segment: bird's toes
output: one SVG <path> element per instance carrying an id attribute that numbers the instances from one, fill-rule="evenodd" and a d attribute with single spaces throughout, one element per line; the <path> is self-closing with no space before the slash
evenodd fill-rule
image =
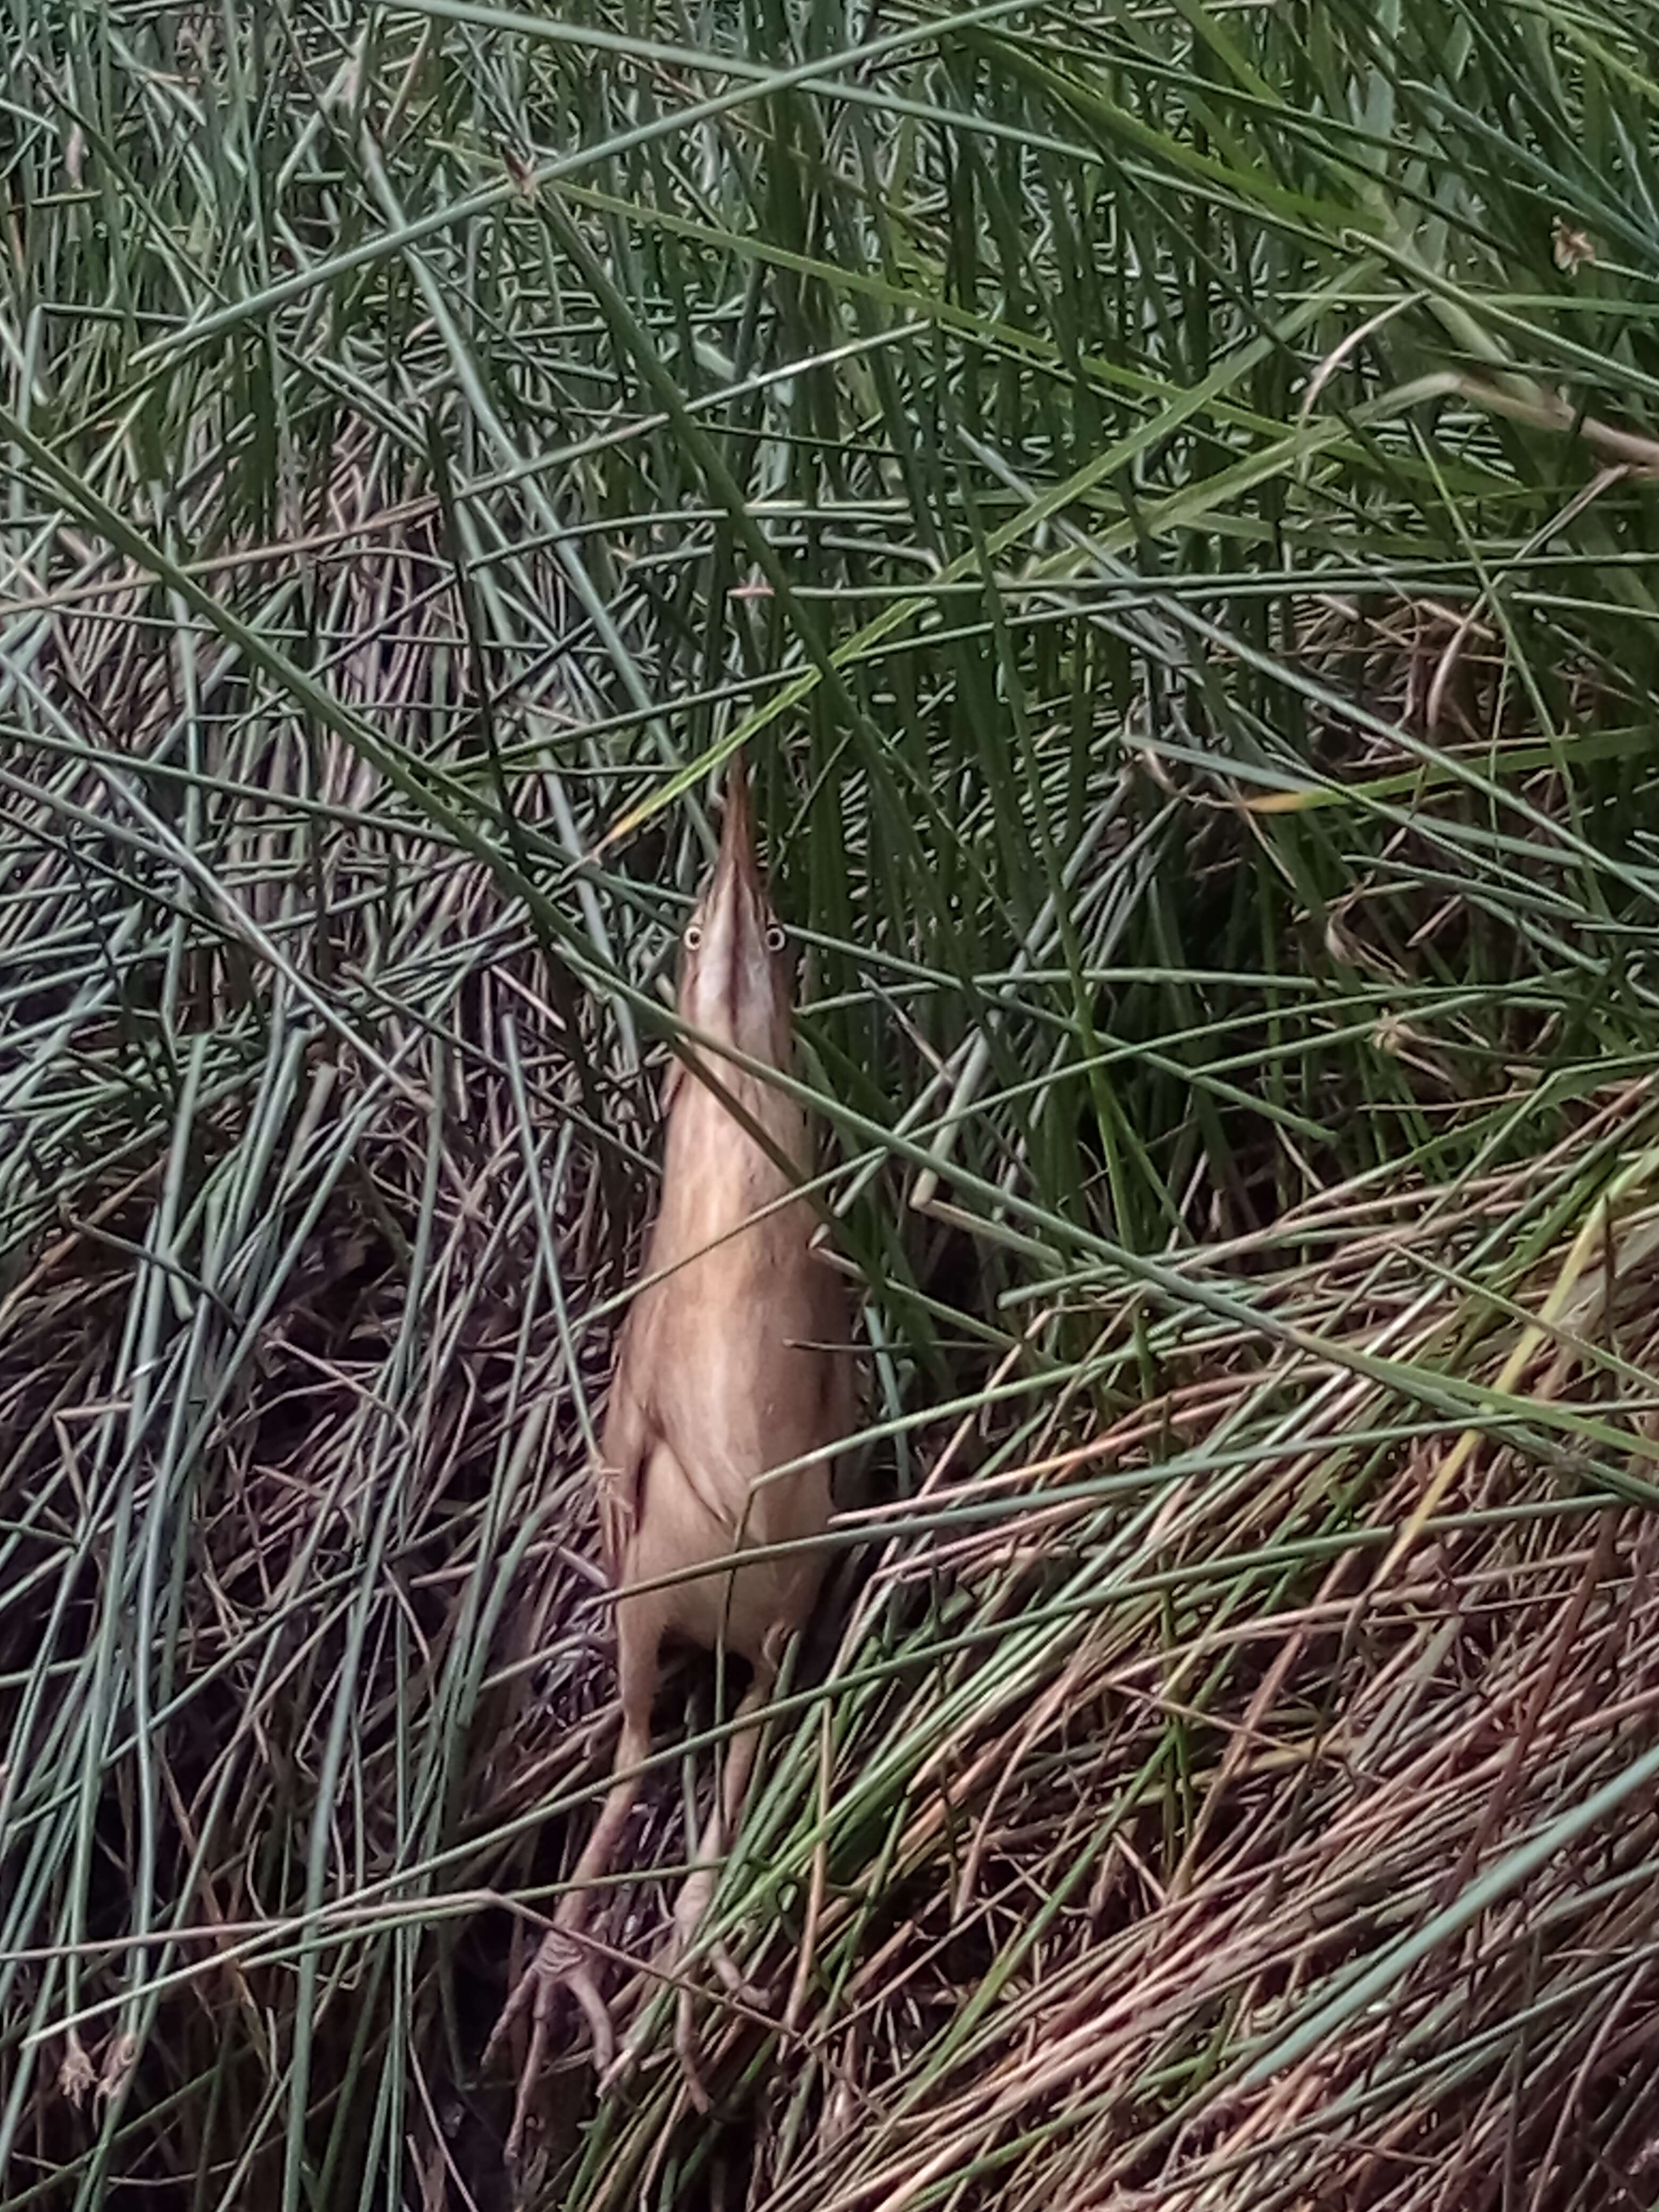
<path id="1" fill-rule="evenodd" d="M 516 2086 L 514 2114 L 503 2154 L 509 2171 L 522 2173 L 526 2142 L 561 1992 L 568 1990 L 586 2019 L 592 2037 L 593 2063 L 603 2088 L 617 2071 L 615 2033 L 610 2012 L 595 1982 L 584 1944 L 565 1930 L 549 1929 L 532 1961 L 502 2008 L 483 2054 L 485 2066 L 514 2024 L 528 2015 L 531 2027 L 529 2047 Z"/>
<path id="2" fill-rule="evenodd" d="M 681 1989 L 677 1997 L 674 2047 L 685 2090 L 694 2107 L 705 2118 L 713 2112 L 713 2101 L 699 2071 L 696 2052 L 694 1992 L 688 1985 Z"/>
<path id="3" fill-rule="evenodd" d="M 575 1998 L 587 2021 L 592 2045 L 592 2063 L 602 2081 L 607 2080 L 615 2065 L 617 2047 L 616 2037 L 610 2011 L 585 1961 L 580 1961 L 561 1977 L 563 1984 Z"/>
<path id="4" fill-rule="evenodd" d="M 562 1992 L 568 1990 L 580 2006 L 592 2033 L 595 2068 L 603 2074 L 614 2062 L 616 2039 L 609 2010 L 594 1979 L 585 1946 L 575 1936 L 556 1928 L 546 1932 L 537 1953 L 504 2004 L 489 2039 L 483 2060 L 486 2068 L 514 2025 L 528 2014 L 533 2029 L 531 2052 L 524 2070 L 526 2076 L 538 2069 Z"/>
<path id="5" fill-rule="evenodd" d="M 683 1883 L 673 1910 L 672 1943 L 679 1953 L 690 1946 L 714 1897 L 715 1884 L 713 1870 L 701 1867 L 690 1874 Z"/>
<path id="6" fill-rule="evenodd" d="M 598 2087 L 601 2099 L 609 2096 L 623 2087 L 638 2065 L 640 2056 L 637 2036 L 630 2036 L 618 2049 L 599 2076 Z"/>
<path id="7" fill-rule="evenodd" d="M 767 1993 L 754 1984 L 744 1979 L 723 1941 L 716 1940 L 709 1947 L 710 1960 L 724 1988 L 736 2002 L 753 2011 L 764 2011 L 767 2001 Z"/>

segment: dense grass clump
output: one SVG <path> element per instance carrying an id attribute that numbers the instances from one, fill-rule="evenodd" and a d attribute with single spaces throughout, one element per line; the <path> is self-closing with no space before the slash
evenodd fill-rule
<path id="1" fill-rule="evenodd" d="M 556 2071 L 537 2186 L 547 2205 L 863 2212 L 1639 2206 L 1659 2191 L 1659 19 L 1603 0 L 1157 0 L 1130 7 L 780 0 L 507 10 L 462 0 L 207 8 L 32 0 L 8 21 L 0 304 L 0 2208 L 498 2204 L 507 2084 L 478 2074 L 487 2027 L 604 1785 L 615 1717 L 585 1462 L 652 1184 L 672 944 L 709 852 L 710 769 L 741 744 L 802 966 L 803 1082 L 820 1107 L 827 1233 L 863 1288 L 869 1444 L 825 1618 L 792 1671 L 714 1917 L 767 2006 L 705 2005 L 702 2062 L 725 2102 L 699 2121 L 671 2062 L 672 1993 L 635 1979 L 647 2063 L 600 2106 L 580 2064 Z M 659 1763 L 605 1938 L 626 1963 L 648 1955 L 728 1710 L 713 1668 L 666 1703 Z"/>

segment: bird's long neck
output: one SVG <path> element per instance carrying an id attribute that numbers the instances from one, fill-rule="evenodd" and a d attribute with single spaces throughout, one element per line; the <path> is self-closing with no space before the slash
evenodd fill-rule
<path id="1" fill-rule="evenodd" d="M 769 1142 L 763 1146 L 729 1110 L 722 1097 L 689 1069 L 681 1083 L 669 1118 L 659 1225 L 672 1219 L 726 1232 L 744 1218 L 777 1199 L 810 1172 L 811 1141 L 805 1117 L 797 1103 L 774 1086 L 714 1055 L 705 1056 L 711 1073 Z"/>

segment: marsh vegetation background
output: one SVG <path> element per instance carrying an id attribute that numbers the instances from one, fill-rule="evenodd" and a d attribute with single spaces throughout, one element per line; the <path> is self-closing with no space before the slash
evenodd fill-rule
<path id="1" fill-rule="evenodd" d="M 656 4 L 14 0 L 0 66 L 0 2207 L 435 2207 L 498 2203 L 507 2082 L 478 2076 L 520 1907 L 547 1905 L 606 1772 L 613 1697 L 585 1460 L 653 1179 L 665 976 L 709 848 L 713 763 L 742 743 L 803 977 L 801 1073 L 827 1131 L 819 1200 L 864 1293 L 870 1455 L 825 1620 L 798 1663 L 715 1915 L 769 2006 L 702 2016 L 720 2114 L 691 2115 L 668 2055 L 671 2004 L 644 1991 L 654 2051 L 629 2093 L 597 2107 L 580 2065 L 556 2076 L 544 2202 L 842 2212 L 1647 2206 L 1659 2189 L 1658 1543 L 1659 769 L 1652 702 L 1659 597 L 1659 19 L 1597 0 Z M 672 1871 L 719 1723 L 710 1668 L 668 1699 L 635 1863 Z M 625 1887 L 606 1940 L 638 1958 L 661 1922 L 665 1883 Z"/>

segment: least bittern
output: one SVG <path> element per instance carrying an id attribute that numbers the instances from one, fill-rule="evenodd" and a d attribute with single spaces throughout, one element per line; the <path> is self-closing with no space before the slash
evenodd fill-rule
<path id="1" fill-rule="evenodd" d="M 596 1474 L 606 1569 L 615 1589 L 622 1724 L 611 1787 L 549 1932 L 498 2019 L 485 2058 L 527 2011 L 532 2032 L 507 2150 L 517 2157 L 561 1990 L 568 1990 L 587 2017 L 602 2076 L 615 2062 L 616 2036 L 582 1935 L 640 1786 L 665 1641 L 737 1654 L 753 1671 L 727 1753 L 724 1779 L 677 1905 L 669 1955 L 684 1953 L 708 1904 L 750 1778 L 759 1723 L 787 1637 L 803 1624 L 823 1579 L 823 1553 L 797 1550 L 657 1588 L 632 1589 L 753 1550 L 821 1537 L 830 1516 L 830 1445 L 848 1437 L 854 1421 L 854 1386 L 845 1291 L 832 1265 L 808 1249 L 815 1219 L 809 1201 L 787 1196 L 811 1171 L 809 1126 L 796 1100 L 722 1057 L 693 1048 L 670 1067 L 661 1203 L 643 1255 L 645 1278 L 619 1338 Z M 793 1032 L 790 968 L 757 860 L 748 787 L 739 755 L 727 771 L 721 843 L 713 878 L 684 934 L 678 1010 L 689 1028 L 775 1069 L 790 1066 Z M 691 2052 L 689 1992 L 683 1990 L 675 2039 L 693 2099 L 707 2107 Z M 768 1141 L 763 1146 L 727 1105 L 728 1097 Z M 721 1976 L 740 1990 L 733 1968 L 716 1952 Z"/>

